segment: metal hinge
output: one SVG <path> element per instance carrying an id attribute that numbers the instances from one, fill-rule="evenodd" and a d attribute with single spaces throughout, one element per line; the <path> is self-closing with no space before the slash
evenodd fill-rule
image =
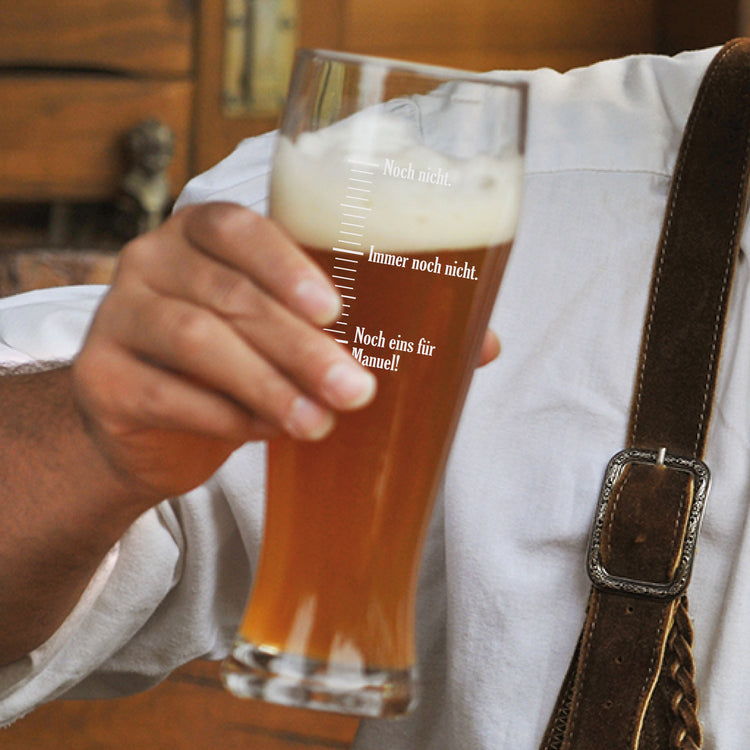
<path id="1" fill-rule="evenodd" d="M 282 108 L 287 90 L 297 42 L 299 13 L 299 0 L 225 0 L 224 68 L 223 73 L 223 109 L 227 116 L 256 116 L 277 114 Z"/>

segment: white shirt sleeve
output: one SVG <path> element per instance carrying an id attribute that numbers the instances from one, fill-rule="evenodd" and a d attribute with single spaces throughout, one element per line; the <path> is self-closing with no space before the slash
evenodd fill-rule
<path id="1" fill-rule="evenodd" d="M 92 313 L 106 290 L 105 286 L 61 287 L 34 291 L 0 299 L 0 367 L 36 362 L 63 361 L 71 359 L 79 349 L 89 325 Z"/>
<path id="2" fill-rule="evenodd" d="M 203 203 L 215 200 L 235 202 L 250 208 L 263 215 L 267 214 L 268 204 L 268 180 L 270 176 L 270 163 L 276 141 L 276 131 L 242 141 L 231 155 L 211 169 L 191 180 L 185 188 L 175 204 L 175 211 L 189 204 Z"/>

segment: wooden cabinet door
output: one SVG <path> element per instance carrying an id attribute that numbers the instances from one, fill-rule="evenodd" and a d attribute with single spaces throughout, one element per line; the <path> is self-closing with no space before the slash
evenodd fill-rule
<path id="1" fill-rule="evenodd" d="M 197 82 L 194 145 L 194 167 L 197 172 L 205 171 L 229 154 L 242 139 L 273 129 L 278 124 L 278 114 L 263 117 L 243 116 L 231 116 L 224 111 L 222 105 L 222 79 L 225 50 L 225 10 L 223 1 L 207 0 L 201 3 L 199 23 Z M 348 0 L 298 0 L 299 14 L 297 36 L 298 46 L 337 49 L 345 49 L 345 28 Z"/>

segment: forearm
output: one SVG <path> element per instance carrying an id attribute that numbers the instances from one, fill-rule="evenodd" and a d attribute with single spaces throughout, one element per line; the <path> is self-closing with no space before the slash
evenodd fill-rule
<path id="1" fill-rule="evenodd" d="M 69 614 L 106 553 L 145 507 L 108 466 L 88 435 L 72 399 L 70 369 L 66 367 L 42 372 L 0 375 L 0 402 L 3 408 L 0 429 L 0 665 L 14 661 L 46 640 Z"/>

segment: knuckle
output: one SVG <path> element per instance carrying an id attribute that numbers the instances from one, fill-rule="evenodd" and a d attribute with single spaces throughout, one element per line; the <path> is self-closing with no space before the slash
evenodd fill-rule
<path id="1" fill-rule="evenodd" d="M 171 396 L 171 390 L 165 381 L 160 378 L 144 378 L 139 384 L 132 396 L 132 400 L 134 412 L 142 420 L 149 424 L 160 424 L 170 412 Z"/>
<path id="2" fill-rule="evenodd" d="M 118 276 L 124 275 L 139 274 L 143 268 L 147 268 L 152 265 L 157 254 L 156 244 L 151 236 L 143 235 L 127 243 L 120 251 L 118 259 Z"/>
<path id="3" fill-rule="evenodd" d="M 214 244 L 224 245 L 229 244 L 236 239 L 236 234 L 234 212 L 223 206 L 218 206 L 207 212 L 204 225 L 200 228 L 205 232 L 206 237 L 212 238 Z"/>
<path id="4" fill-rule="evenodd" d="M 261 359 L 256 363 L 256 367 L 249 371 L 244 383 L 244 393 L 240 400 L 246 409 L 274 423 L 281 421 L 299 392 L 296 386 L 289 380 L 288 376 L 268 362 Z"/>
<path id="5" fill-rule="evenodd" d="M 114 360 L 105 352 L 83 350 L 74 363 L 74 392 L 77 405 L 86 424 L 90 427 L 96 426 L 98 430 L 106 434 L 116 434 L 122 419 L 121 403 L 130 404 L 129 394 L 132 390 L 132 384 L 122 374 L 119 368 L 114 365 Z"/>
<path id="6" fill-rule="evenodd" d="M 267 325 L 273 321 L 275 323 L 279 317 L 283 317 L 280 311 L 273 302 L 261 293 L 251 295 L 251 300 L 238 312 L 237 318 L 241 318 L 241 327 L 244 332 L 254 337 L 259 327 Z"/>
<path id="7" fill-rule="evenodd" d="M 183 308 L 172 315 L 167 327 L 169 331 L 166 339 L 171 341 L 175 351 L 180 355 L 191 355 L 209 345 L 214 338 L 214 326 L 210 316 L 195 308 Z"/>
<path id="8" fill-rule="evenodd" d="M 258 215 L 246 208 L 237 204 L 227 203 L 209 203 L 190 213 L 186 220 L 186 229 L 189 236 L 196 239 L 201 245 L 214 244 L 224 247 L 235 243 L 248 233 L 253 231 L 262 219 Z"/>
<path id="9" fill-rule="evenodd" d="M 214 275 L 209 282 L 209 293 L 212 304 L 221 314 L 232 316 L 243 315 L 258 305 L 263 303 L 258 299 L 260 297 L 254 285 L 248 279 L 237 273 L 229 272 L 219 272 Z"/>
<path id="10" fill-rule="evenodd" d="M 149 376 L 149 370 L 141 370 L 139 376 L 134 377 L 132 368 L 107 352 L 93 352 L 80 355 L 76 363 L 76 396 L 87 424 L 95 425 L 98 432 L 116 440 L 128 435 L 133 429 L 158 425 L 169 415 L 172 403 L 172 390 L 166 380 L 158 376 Z"/>

